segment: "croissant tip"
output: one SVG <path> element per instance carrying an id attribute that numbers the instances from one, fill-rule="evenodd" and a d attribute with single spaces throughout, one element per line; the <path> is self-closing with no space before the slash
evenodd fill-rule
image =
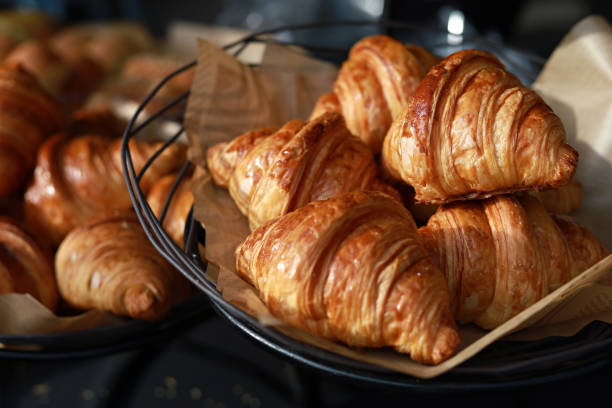
<path id="1" fill-rule="evenodd" d="M 124 296 L 124 300 L 128 314 L 133 318 L 145 320 L 156 320 L 162 317 L 166 308 L 163 302 L 157 297 L 155 292 L 146 285 L 136 285 L 128 288 Z"/>
<path id="2" fill-rule="evenodd" d="M 460 342 L 460 337 L 457 328 L 453 325 L 447 325 L 442 327 L 438 333 L 438 337 L 436 342 L 432 351 L 431 360 L 432 364 L 439 364 L 451 357 L 454 353 Z"/>

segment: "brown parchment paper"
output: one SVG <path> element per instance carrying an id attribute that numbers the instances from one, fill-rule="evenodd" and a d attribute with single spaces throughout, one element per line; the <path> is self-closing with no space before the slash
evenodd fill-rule
<path id="1" fill-rule="evenodd" d="M 217 287 L 226 299 L 256 317 L 264 324 L 272 325 L 282 332 L 310 344 L 356 359 L 424 379 L 437 376 L 460 364 L 500 338 L 519 340 L 537 340 L 551 335 L 566 336 L 574 334 L 587 323 L 597 319 L 612 323 L 612 256 L 608 257 L 494 330 L 486 331 L 471 325 L 461 325 L 462 343 L 454 356 L 437 366 L 427 366 L 415 362 L 407 356 L 388 350 L 355 350 L 338 343 L 327 341 L 287 326 L 271 315 L 253 288 L 238 277 L 235 271 L 234 249 L 250 232 L 246 218 L 240 213 L 227 191 L 214 185 L 209 175 L 205 174 L 194 185 L 195 218 L 203 224 L 207 232 L 207 260 L 219 266 Z M 590 17 L 578 24 L 564 39 L 545 66 L 534 87 L 548 99 L 563 107 L 556 112 L 567 125 L 569 142 L 581 153 L 579 179 L 585 183 L 584 209 L 577 217 L 612 249 L 609 211 L 612 206 L 612 136 L 612 121 L 611 100 L 612 57 L 610 47 L 612 36 L 608 23 L 597 17 Z M 282 70 L 285 78 L 304 74 L 299 65 L 284 65 L 286 58 L 274 59 L 282 65 L 273 69 L 264 64 L 257 70 L 244 66 L 204 41 L 200 41 L 199 65 L 218 65 L 206 67 L 203 71 L 208 77 L 200 83 L 208 89 L 193 89 L 188 107 L 186 127 L 192 144 L 198 144 L 202 152 L 213 143 L 232 138 L 244 131 L 271 124 L 280 124 L 295 117 L 306 118 L 312 105 L 304 113 L 295 108 L 301 104 L 287 101 L 298 96 L 304 100 L 316 100 L 320 93 L 307 98 L 300 94 L 306 90 L 298 86 L 299 81 L 293 81 L 292 86 L 283 88 L 281 93 L 268 92 L 266 96 L 249 94 L 262 88 L 271 74 Z M 219 84 L 242 83 L 242 96 L 231 95 L 236 102 L 233 108 L 234 121 L 229 120 L 232 105 L 228 99 L 216 108 L 216 92 L 228 91 Z M 328 78 L 326 72 L 320 79 L 321 93 L 330 90 L 334 77 Z M 232 80 L 220 78 L 228 65 Z M 569 66 L 564 61 L 573 59 L 581 62 L 578 70 L 575 63 Z M 255 106 L 266 101 L 272 103 L 258 111 Z M 279 103 L 292 109 L 275 110 Z M 316 66 L 311 66 L 311 74 L 317 74 Z M 592 90 L 598 103 L 589 98 Z M 278 95 L 284 96 L 282 101 L 273 100 Z M 581 75 L 589 76 L 587 80 L 574 77 Z M 581 98 L 570 96 L 577 91 Z M 217 116 L 218 109 L 222 109 L 224 114 Z M 272 49 L 265 52 L 277 53 Z"/>

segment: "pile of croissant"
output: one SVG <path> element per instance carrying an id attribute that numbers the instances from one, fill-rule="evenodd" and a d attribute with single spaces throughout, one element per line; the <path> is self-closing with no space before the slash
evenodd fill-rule
<path id="1" fill-rule="evenodd" d="M 167 315 L 171 308 L 193 294 L 189 283 L 151 245 L 134 213 L 122 171 L 121 156 L 121 137 L 125 124 L 104 104 L 88 105 L 88 98 L 102 87 L 102 78 L 127 72 L 124 66 L 133 60 L 152 82 L 170 69 L 164 59 L 142 56 L 135 53 L 149 48 L 150 36 L 138 26 L 113 24 L 90 27 L 55 27 L 41 15 L 9 15 L 17 21 L 29 24 L 33 36 L 17 43 L 5 44 L 0 67 L 0 227 L 0 293 L 28 293 L 57 315 L 71 315 L 83 310 L 98 309 L 137 319 L 158 320 Z M 152 211 L 160 214 L 179 171 L 186 159 L 186 147 L 175 143 L 157 157 L 139 180 L 140 187 L 148 196 Z M 178 246 L 183 246 L 183 230 L 188 212 L 193 201 L 188 178 L 180 185 L 166 212 L 165 226 Z M 161 141 L 132 141 L 129 147 L 137 173 L 162 145 Z M 0 14 L 0 20 L 9 25 L 6 14 Z M 190 84 L 182 82 L 175 87 L 189 88 Z"/>
<path id="2" fill-rule="evenodd" d="M 495 328 L 610 254 L 596 237 L 566 214 L 580 207 L 583 187 L 574 177 L 579 155 L 567 142 L 563 124 L 542 98 L 522 84 L 493 54 L 475 49 L 459 51 L 442 59 L 415 45 L 406 45 L 382 34 L 357 41 L 342 65 L 330 93 L 321 96 L 307 121 L 293 120 L 280 127 L 253 130 L 207 149 L 207 166 L 215 183 L 228 189 L 238 208 L 248 219 L 252 233 L 235 249 L 237 273 L 255 287 L 272 314 L 292 325 L 313 334 L 356 347 L 391 347 L 421 363 L 437 364 L 451 357 L 461 341 L 456 323 L 473 323 L 485 329 Z"/>

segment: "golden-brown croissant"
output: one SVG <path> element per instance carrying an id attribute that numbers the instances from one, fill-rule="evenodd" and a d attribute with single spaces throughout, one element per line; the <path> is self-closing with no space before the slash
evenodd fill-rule
<path id="1" fill-rule="evenodd" d="M 401 179 L 415 188 L 417 201 L 439 203 L 468 198 L 482 198 L 501 193 L 529 189 L 543 189 L 562 186 L 572 178 L 578 161 L 578 153 L 566 143 L 565 131 L 560 120 L 537 94 L 523 86 L 515 76 L 509 73 L 498 59 L 488 52 L 476 50 L 464 50 L 452 54 L 430 70 L 413 95 L 404 110 L 394 121 L 384 141 L 382 163 L 387 173 L 395 179 Z"/>
<path id="2" fill-rule="evenodd" d="M 154 41 L 147 29 L 143 26 L 132 22 L 105 22 L 90 24 L 77 24 L 66 27 L 54 33 L 52 41 L 54 48 L 63 55 L 84 56 L 91 60 L 107 74 L 113 73 L 120 69 L 122 65 L 128 57 L 139 52 L 150 50 L 154 47 Z"/>
<path id="3" fill-rule="evenodd" d="M 69 305 L 78 309 L 100 309 L 119 315 L 146 320 L 158 320 L 164 317 L 173 305 L 186 299 L 190 291 L 188 281 L 176 271 L 150 243 L 135 215 L 119 215 L 114 217 L 92 220 L 72 230 L 66 237 L 57 250 L 55 263 L 57 280 L 60 293 Z"/>
<path id="4" fill-rule="evenodd" d="M 540 191 L 530 190 L 529 193 L 541 201 L 548 212 L 558 214 L 566 214 L 578 210 L 582 204 L 583 194 L 583 188 L 581 183 L 577 179 L 573 179 L 565 185 L 554 189 Z"/>
<path id="5" fill-rule="evenodd" d="M 46 41 L 36 40 L 31 40 L 22 43 L 15 47 L 3 62 L 8 65 L 16 66 L 20 65 L 34 76 L 48 93 L 57 98 L 62 99 L 67 87 L 69 80 L 73 74 L 71 67 L 62 60 L 49 46 Z"/>
<path id="6" fill-rule="evenodd" d="M 351 48 L 348 59 L 343 63 L 333 87 L 333 93 L 322 95 L 311 114 L 312 119 L 323 111 L 341 112 L 344 116 L 349 130 L 368 144 L 375 154 L 380 152 L 384 137 L 394 117 L 398 115 L 430 67 L 440 60 L 421 47 L 413 45 L 406 45 L 386 35 L 373 35 L 360 40 Z"/>
<path id="7" fill-rule="evenodd" d="M 163 223 L 163 227 L 170 237 L 180 248 L 184 248 L 184 232 L 187 218 L 194 201 L 194 197 L 191 190 L 192 182 L 192 177 L 186 177 L 180 183 L 174 193 L 171 201 L 168 207 Z M 170 174 L 159 179 L 151 188 L 147 196 L 147 200 L 155 216 L 159 218 L 162 212 L 164 205 L 172 187 L 176 180 L 178 174 Z"/>
<path id="8" fill-rule="evenodd" d="M 74 136 L 65 132 L 52 135 L 39 149 L 38 158 L 33 180 L 25 194 L 25 209 L 26 217 L 30 223 L 53 243 L 57 245 L 70 230 L 88 219 L 101 213 L 132 209 L 132 204 L 125 183 L 121 162 L 121 139 L 102 134 L 87 133 Z M 146 194 L 156 180 L 161 177 L 177 170 L 184 161 L 185 151 L 183 146 L 173 144 L 155 159 L 139 183 L 141 190 Z M 164 142 L 150 142 L 131 140 L 129 146 L 134 166 L 137 173 Z"/>
<path id="9" fill-rule="evenodd" d="M 459 342 L 459 335 L 449 307 L 449 296 L 444 277 L 428 256 L 419 239 L 415 225 L 409 212 L 396 200 L 383 193 L 356 191 L 322 201 L 314 202 L 267 223 L 251 233 L 236 251 L 237 271 L 249 282 L 255 286 L 272 314 L 296 327 L 331 340 L 339 340 L 356 347 L 377 347 L 390 346 L 420 362 L 438 364 L 453 353 Z"/>
<path id="10" fill-rule="evenodd" d="M 419 233 L 425 246 L 446 277 L 450 292 L 451 306 L 457 319 L 461 322 L 473 322 L 486 329 L 494 328 L 509 319 L 605 257 L 609 252 L 593 234 L 566 216 L 550 216 L 542 204 L 532 196 L 525 194 L 517 197 L 502 195 L 483 200 L 455 202 L 441 206 L 424 227 L 419 228 Z"/>
<path id="11" fill-rule="evenodd" d="M 325 199 L 346 192 L 358 190 L 377 190 L 392 194 L 400 200 L 397 190 L 380 179 L 376 163 L 368 147 L 349 132 L 340 113 L 328 112 L 308 122 L 297 120 L 290 121 L 277 131 L 268 128 L 246 133 L 228 143 L 221 143 L 210 148 L 207 153 L 208 167 L 216 183 L 222 186 L 229 186 L 229 191 L 241 212 L 247 216 L 252 229 L 271 219 L 291 211 L 312 201 Z"/>
<path id="12" fill-rule="evenodd" d="M 62 128 L 64 121 L 63 113 L 58 103 L 46 92 L 42 88 L 33 76 L 20 67 L 0 66 L 0 172 L 2 176 L 0 182 L 0 198 L 8 195 L 19 189 L 28 179 L 35 164 L 37 149 L 46 137 Z"/>
<path id="13" fill-rule="evenodd" d="M 47 249 L 37 243 L 23 227 L 8 217 L 0 217 L 0 294 L 11 293 L 26 293 L 30 294 L 50 310 L 55 311 L 59 297 L 53 269 L 53 257 Z"/>

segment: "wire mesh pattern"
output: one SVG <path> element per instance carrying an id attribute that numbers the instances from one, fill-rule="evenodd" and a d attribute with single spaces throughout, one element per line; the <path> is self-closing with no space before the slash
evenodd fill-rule
<path id="1" fill-rule="evenodd" d="M 162 117 L 168 110 L 186 103 L 188 91 L 139 123 L 139 119 L 147 105 L 164 85 L 177 74 L 196 67 L 196 60 L 182 67 L 162 80 L 141 103 L 125 129 L 122 147 L 122 164 L 128 190 L 138 217 L 150 241 L 163 256 L 210 299 L 216 311 L 254 340 L 290 359 L 335 375 L 391 386 L 423 390 L 449 390 L 495 388 L 547 381 L 578 374 L 612 362 L 612 326 L 596 321 L 571 338 L 553 338 L 532 342 L 498 341 L 449 373 L 431 380 L 423 381 L 341 356 L 300 342 L 284 335 L 272 328 L 262 326 L 256 319 L 230 303 L 225 301 L 213 282 L 206 277 L 206 263 L 200 258 L 198 244 L 205 244 L 205 232 L 201 226 L 190 214 L 185 227 L 185 249 L 181 250 L 168 235 L 162 226 L 165 215 L 176 189 L 192 164 L 187 160 L 168 195 L 162 212 L 159 218 L 152 212 L 138 183 L 150 165 L 166 148 L 180 137 L 184 131 L 182 127 L 172 138 L 168 140 L 137 174 L 133 164 L 128 142 L 152 122 Z M 279 44 L 300 46 L 316 56 L 333 61 L 343 61 L 349 49 L 284 41 L 271 36 L 284 31 L 308 30 L 347 26 L 375 26 L 382 32 L 405 33 L 401 40 L 408 38 L 442 56 L 463 48 L 482 48 L 494 53 L 516 75 L 526 84 L 531 84 L 545 61 L 540 57 L 523 53 L 479 37 L 463 38 L 460 44 L 449 44 L 439 30 L 414 24 L 389 21 L 340 21 L 278 27 L 253 33 L 222 48 L 237 57 L 252 43 L 273 41 Z"/>

